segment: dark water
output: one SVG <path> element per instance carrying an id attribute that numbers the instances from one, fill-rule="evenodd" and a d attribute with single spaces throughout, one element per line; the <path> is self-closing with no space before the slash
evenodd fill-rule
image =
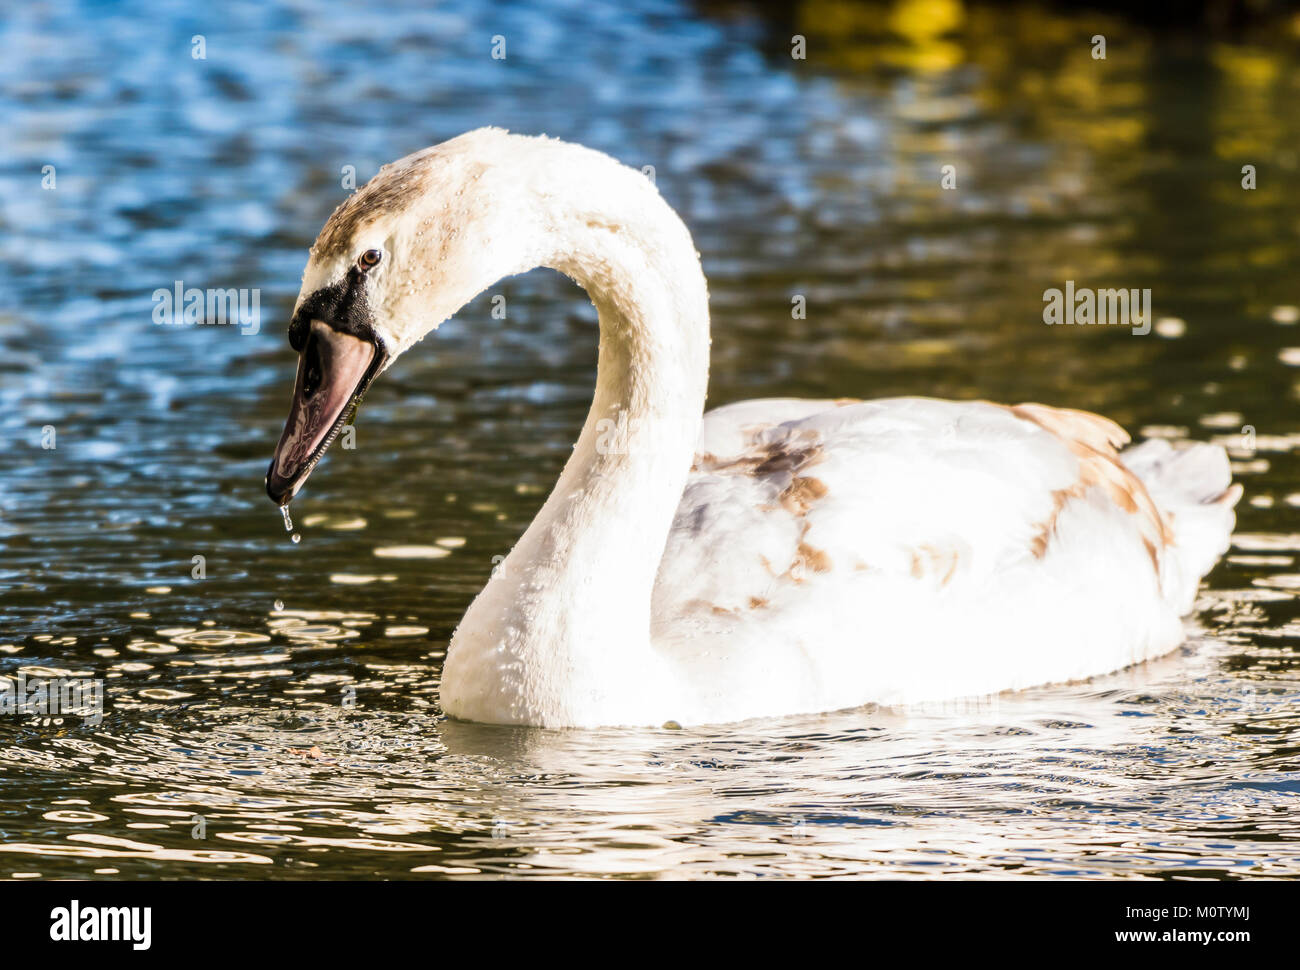
<path id="1" fill-rule="evenodd" d="M 0 878 L 544 876 L 1013 875 L 1232 877 L 1299 875 L 1300 731 L 1299 327 L 1299 22 L 1283 19 L 1214 41 L 1035 7 L 808 2 L 774 15 L 731 4 L 330 4 L 302 1 L 210 5 L 51 3 L 13 7 L 0 25 L 0 235 L 6 284 L 0 287 L 0 675 L 74 674 L 106 680 L 104 721 L 0 716 Z M 1031 398 L 1102 411 L 1136 432 L 1224 439 L 1247 490 L 1233 551 L 1208 582 L 1189 646 L 1165 660 L 1093 682 L 923 711 L 868 711 L 687 731 L 544 732 L 449 723 L 437 711 L 438 671 L 453 624 L 542 501 L 581 422 L 594 381 L 594 317 L 580 291 L 544 272 L 501 283 L 510 317 L 495 321 L 486 295 L 392 369 L 367 398 L 353 451 L 334 451 L 294 507 L 303 541 L 291 544 L 261 485 L 286 410 L 294 363 L 283 333 L 309 243 L 345 191 L 344 165 L 364 181 L 385 161 L 484 123 L 577 140 L 646 166 L 694 231 L 711 281 L 714 327 L 711 404 L 768 395 Z M 1087 286 L 1151 287 L 1157 332 L 1044 327 L 1042 291 L 1070 279 Z M 152 292 L 183 284 L 260 290 L 261 328 L 155 326 Z M 789 57 L 791 34 L 807 37 L 807 60 Z M 955 165 L 957 189 L 940 188 L 941 166 Z M 807 319 L 790 319 L 793 296 L 807 297 Z M 1104 62 L 1090 56 L 1096 33 L 1109 40 Z M 507 59 L 490 58 L 494 34 L 506 37 Z M 1245 164 L 1257 167 L 1257 189 L 1241 188 Z M 382 555 L 415 544 L 422 559 Z"/>

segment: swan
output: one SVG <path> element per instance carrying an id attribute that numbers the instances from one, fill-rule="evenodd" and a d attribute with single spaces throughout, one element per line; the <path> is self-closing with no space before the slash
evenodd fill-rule
<path id="1" fill-rule="evenodd" d="M 1223 448 L 1155 439 L 1120 452 L 1130 437 L 1110 419 L 1072 409 L 922 398 L 742 401 L 704 413 L 710 344 L 706 281 L 689 231 L 645 175 L 581 145 L 489 128 L 476 130 L 390 163 L 332 213 L 312 247 L 289 327 L 289 343 L 300 355 L 290 412 L 265 480 L 270 499 L 287 507 L 376 376 L 465 304 L 502 278 L 544 265 L 582 285 L 599 313 L 598 373 L 593 403 L 570 458 L 541 510 L 467 610 L 449 645 L 439 691 L 443 712 L 459 719 L 547 727 L 697 724 L 984 695 L 1104 674 L 1169 652 L 1182 642 L 1199 582 L 1227 547 L 1239 495 Z"/>

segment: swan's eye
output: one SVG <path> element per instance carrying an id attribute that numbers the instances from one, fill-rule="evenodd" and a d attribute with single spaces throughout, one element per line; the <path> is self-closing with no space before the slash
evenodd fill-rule
<path id="1" fill-rule="evenodd" d="M 372 269 L 380 263 L 383 255 L 382 251 L 377 249 L 371 249 L 362 253 L 358 258 L 358 265 L 361 270 L 366 271 Z"/>

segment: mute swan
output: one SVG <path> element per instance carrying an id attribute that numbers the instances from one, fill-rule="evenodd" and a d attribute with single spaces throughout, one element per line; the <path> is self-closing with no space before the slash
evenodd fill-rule
<path id="1" fill-rule="evenodd" d="M 1129 435 L 1108 419 L 1074 410 L 925 399 L 744 401 L 703 414 L 710 345 L 706 284 L 691 235 L 646 177 L 596 151 L 555 140 L 482 128 L 392 163 L 333 212 L 312 248 L 288 334 L 300 357 L 291 411 L 266 478 L 271 500 L 287 506 L 376 375 L 476 295 L 503 277 L 541 266 L 555 268 L 584 287 L 598 311 L 600 339 L 595 399 L 574 450 L 545 505 L 470 607 L 452 638 L 443 673 L 440 701 L 446 714 L 463 719 L 556 727 L 713 722 L 985 694 L 1100 675 L 1165 653 L 1179 645 L 1199 581 L 1227 547 L 1240 490 L 1219 447 L 1154 440 L 1119 454 Z"/>

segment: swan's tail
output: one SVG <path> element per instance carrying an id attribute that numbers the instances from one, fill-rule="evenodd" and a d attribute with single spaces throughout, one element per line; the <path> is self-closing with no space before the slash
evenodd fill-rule
<path id="1" fill-rule="evenodd" d="M 1172 443 L 1163 439 L 1152 439 L 1122 452 L 1121 459 L 1144 483 L 1156 505 L 1167 515 L 1174 533 L 1174 542 L 1170 548 L 1174 569 L 1165 577 L 1167 593 L 1174 596 L 1183 614 L 1191 610 L 1198 584 L 1228 548 L 1235 523 L 1234 507 L 1242 494 L 1242 485 L 1231 482 L 1231 470 L 1227 454 L 1222 447 L 1206 443 L 1188 442 Z"/>

